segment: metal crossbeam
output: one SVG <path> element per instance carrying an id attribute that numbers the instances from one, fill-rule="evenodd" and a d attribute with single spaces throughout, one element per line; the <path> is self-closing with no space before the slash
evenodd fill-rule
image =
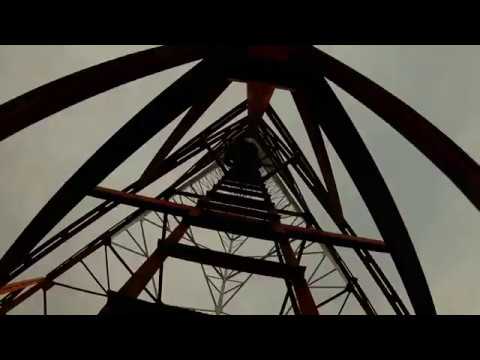
<path id="1" fill-rule="evenodd" d="M 303 239 L 314 242 L 323 243 L 328 243 L 332 245 L 350 247 L 358 247 L 368 249 L 374 251 L 384 252 L 388 251 L 383 242 L 378 240 L 349 236 L 293 226 L 281 224 L 277 224 L 273 227 L 263 222 L 250 219 L 230 213 L 208 213 L 198 208 L 186 205 L 182 205 L 170 202 L 166 200 L 156 199 L 138 195 L 124 193 L 119 191 L 98 187 L 92 191 L 91 196 L 114 201 L 128 205 L 139 207 L 145 210 L 152 210 L 159 211 L 182 217 L 192 225 L 198 226 L 214 230 L 235 233 L 249 233 L 253 236 L 266 239 L 279 236 L 286 236 L 297 239 Z"/>
<path id="2" fill-rule="evenodd" d="M 280 264 L 272 261 L 259 260 L 248 257 L 234 255 L 223 252 L 216 251 L 180 244 L 172 244 L 162 243 L 158 248 L 168 256 L 180 259 L 233 270 L 260 275 L 288 279 L 296 278 L 304 275 L 305 267 L 301 266 Z"/>

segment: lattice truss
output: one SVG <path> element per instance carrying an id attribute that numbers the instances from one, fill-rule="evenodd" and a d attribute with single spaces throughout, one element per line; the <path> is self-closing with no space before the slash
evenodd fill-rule
<path id="1" fill-rule="evenodd" d="M 126 82 L 160 71 L 197 60 L 202 60 L 144 108 L 99 149 L 67 182 L 39 213 L 0 260 L 0 312 L 97 314 L 112 311 L 111 297 L 119 295 L 172 309 L 182 308 L 205 314 L 376 314 L 369 287 L 365 288 L 365 275 L 374 284 L 376 296 L 382 296 L 395 314 L 431 314 L 435 311 L 428 287 L 405 226 L 382 177 L 356 129 L 325 79 L 333 81 L 382 117 L 421 151 L 449 177 L 478 208 L 479 201 L 479 166 L 434 126 L 406 105 L 366 78 L 313 47 L 258 46 L 241 48 L 177 47 L 164 46 L 98 65 L 49 84 L 0 106 L 0 140 L 64 108 Z M 324 137 L 329 140 L 363 198 L 382 237 L 378 240 L 358 236 L 345 218 Z M 228 190 L 236 186 L 224 181 L 230 172 L 224 157 L 230 143 L 247 137 L 260 150 L 262 187 L 238 183 L 236 196 L 228 195 Z M 176 118 L 180 119 L 138 179 L 121 191 L 97 186 L 125 160 Z M 273 92 L 280 89 L 291 92 L 321 172 L 315 171 L 282 120 L 269 103 Z M 182 139 L 233 81 L 245 82 L 247 99 L 188 139 Z M 401 298 L 371 253 L 390 255 L 409 299 Z M 116 223 L 105 221 L 97 237 L 77 247 L 72 256 L 64 244 L 102 221 L 107 213 L 115 214 Z M 306 188 L 336 226 L 332 233 L 319 226 L 319 215 L 312 213 L 302 190 Z M 65 226 L 59 222 L 86 197 L 97 201 L 96 206 Z M 154 197 L 139 194 L 175 171 L 175 181 Z M 355 275 L 339 249 L 348 249 L 362 266 L 363 276 Z"/>
<path id="2" fill-rule="evenodd" d="M 93 252 L 87 251 L 85 256 L 80 252 L 78 258 L 74 255 L 70 260 L 73 266 L 53 281 L 50 288 L 43 292 L 43 300 L 31 299 L 36 305 L 35 313 L 42 311 L 46 314 L 63 314 L 71 312 L 69 305 L 73 302 L 77 303 L 75 313 L 86 314 L 96 314 L 104 305 L 109 290 L 118 291 L 123 283 L 133 274 L 158 246 L 159 241 L 164 241 L 181 222 L 181 218 L 154 211 L 146 211 L 137 215 L 127 224 L 123 221 L 113 228 L 111 240 Z M 293 314 L 292 307 L 285 296 L 285 281 L 215 266 L 192 263 L 170 257 L 155 274 L 140 295 L 140 299 L 153 303 L 163 301 L 208 314 Z M 321 243 L 307 242 L 303 245 L 302 265 L 306 266 L 307 282 L 323 314 L 341 314 L 351 295 L 347 280 L 340 273 L 328 250 Z M 206 249 L 258 259 L 283 262 L 272 242 L 247 236 L 190 227 L 182 237 L 180 243 Z M 181 187 L 170 199 L 174 203 L 196 206 L 199 196 L 203 196 L 225 175 L 220 167 L 214 164 Z M 276 209 L 282 211 L 281 223 L 297 226 L 306 226 L 300 207 L 289 193 L 279 176 L 275 175 L 266 180 L 266 186 Z M 267 162 L 261 173 L 267 177 L 275 173 L 275 166 Z M 293 239 L 292 243 L 297 257 L 300 253 L 301 241 Z M 84 298 L 85 302 L 78 300 Z"/>

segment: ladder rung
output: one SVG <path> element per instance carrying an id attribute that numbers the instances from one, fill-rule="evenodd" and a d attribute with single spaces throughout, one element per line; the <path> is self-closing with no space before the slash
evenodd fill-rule
<path id="1" fill-rule="evenodd" d="M 235 205 L 243 206 L 251 208 L 264 210 L 268 210 L 272 205 L 269 199 L 257 200 L 249 198 L 243 197 L 227 194 L 215 192 L 210 192 L 212 193 L 207 193 L 207 198 L 217 200 L 221 202 L 227 203 Z"/>

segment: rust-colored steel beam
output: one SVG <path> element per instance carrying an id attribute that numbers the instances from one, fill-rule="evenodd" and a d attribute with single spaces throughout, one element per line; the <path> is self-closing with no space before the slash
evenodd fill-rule
<path id="1" fill-rule="evenodd" d="M 213 51 L 210 47 L 202 46 L 193 46 L 163 46 L 131 54 L 87 68 L 42 86 L 7 102 L 0 106 L 0 141 L 29 126 L 63 109 L 118 86 L 161 71 L 201 59 Z"/>
<path id="2" fill-rule="evenodd" d="M 167 256 L 160 246 L 152 254 L 140 267 L 135 273 L 121 288 L 118 292 L 118 294 L 136 298 L 143 290 L 159 268 L 160 266 L 165 260 Z M 165 244 L 174 244 L 180 241 L 188 229 L 189 225 L 181 222 L 170 234 L 164 241 Z"/>
<path id="3" fill-rule="evenodd" d="M 248 111 L 248 116 L 253 120 L 260 120 L 268 107 L 270 103 L 271 98 L 275 89 L 273 86 L 267 84 L 255 82 L 248 82 L 247 85 Z"/>
<path id="4" fill-rule="evenodd" d="M 250 219 L 243 216 L 231 213 L 209 211 L 186 205 L 179 204 L 167 201 L 123 192 L 100 187 L 96 187 L 89 195 L 99 198 L 141 208 L 147 210 L 154 210 L 182 217 L 190 224 L 196 226 L 203 227 L 214 230 L 235 233 L 241 233 L 258 238 L 271 239 L 280 236 L 306 240 L 319 243 L 325 243 L 337 246 L 366 248 L 373 251 L 386 252 L 388 251 L 383 241 L 326 232 L 317 230 L 310 228 L 304 228 L 282 224 L 276 224 L 273 226 L 266 222 Z"/>
<path id="5" fill-rule="evenodd" d="M 80 261 L 97 250 L 102 246 L 110 241 L 107 230 L 107 232 L 99 236 L 85 247 L 53 270 L 35 284 L 17 296 L 9 302 L 0 307 L 0 315 L 4 315 L 14 308 L 16 306 L 37 292 L 42 289 L 46 290 L 53 285 L 53 280 L 71 268 Z"/>
<path id="6" fill-rule="evenodd" d="M 39 277 L 39 278 L 24 280 L 12 283 L 11 283 L 0 288 L 0 295 L 13 292 L 18 290 L 22 290 L 28 287 L 36 284 L 43 280 L 44 278 Z"/>
<path id="7" fill-rule="evenodd" d="M 34 294 L 38 291 L 47 283 L 47 279 L 45 279 L 37 283 L 25 291 L 24 291 L 12 299 L 8 303 L 4 304 L 0 307 L 0 316 L 6 314 L 16 306 Z"/>
<path id="8" fill-rule="evenodd" d="M 256 259 L 243 256 L 228 254 L 227 253 L 180 244 L 169 244 L 165 243 L 159 243 L 160 250 L 164 252 L 167 256 L 192 262 L 200 263 L 206 265 L 214 266 L 237 271 L 266 276 L 288 279 L 296 279 L 303 276 L 306 268 L 303 266 L 285 264 L 281 264 L 277 262 Z"/>
<path id="9" fill-rule="evenodd" d="M 307 282 L 305 279 L 304 275 L 291 279 L 298 304 L 301 315 L 319 315 L 318 310 Z M 287 238 L 279 238 L 279 245 L 286 264 L 292 266 L 298 266 L 298 261 L 292 248 Z"/>

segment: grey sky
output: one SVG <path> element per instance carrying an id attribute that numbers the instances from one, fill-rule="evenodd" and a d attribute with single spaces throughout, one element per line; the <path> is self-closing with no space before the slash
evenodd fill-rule
<path id="1" fill-rule="evenodd" d="M 480 288 L 476 284 L 479 223 L 477 211 L 450 182 L 422 155 L 379 118 L 341 90 L 334 89 L 360 132 L 384 176 L 410 232 L 428 280 L 438 312 L 444 314 L 480 314 Z M 0 243 L 0 254 L 4 253 L 21 231 L 45 203 L 85 160 L 121 126 L 183 72 L 193 65 L 190 64 L 130 83 L 58 113 L 0 143 L 0 223 L 3 231 Z M 480 88 L 480 46 L 319 46 L 324 50 L 378 83 L 414 108 L 449 136 L 478 162 L 480 158 L 480 142 L 478 138 L 480 103 L 477 98 Z M 143 46 L 1 46 L 0 51 L 0 103 L 62 76 L 109 59 L 147 48 Z M 340 162 L 334 155 L 334 169 L 347 217 L 358 234 L 375 237 L 379 236 L 369 214 Z M 102 184 L 120 189 L 135 178 L 161 143 L 162 136 L 172 125 L 146 145 Z M 272 103 L 315 167 L 316 163 L 292 100 L 286 92 L 276 91 Z M 193 133 L 241 101 L 245 95 L 244 87 L 238 84 L 230 88 L 208 112 L 204 121 L 189 133 Z M 66 245 L 58 251 L 58 260 L 75 250 L 95 234 L 91 231 L 73 244 Z M 86 199 L 73 213 L 80 214 L 97 202 Z M 332 227 L 322 216 L 323 212 L 312 201 L 312 207 L 326 228 Z M 49 263 L 31 270 L 38 275 L 49 269 Z M 398 276 L 392 271 L 388 274 L 398 284 Z M 154 187 L 150 190 L 152 194 L 158 189 Z M 122 214 L 120 210 L 116 216 L 120 219 Z"/>

